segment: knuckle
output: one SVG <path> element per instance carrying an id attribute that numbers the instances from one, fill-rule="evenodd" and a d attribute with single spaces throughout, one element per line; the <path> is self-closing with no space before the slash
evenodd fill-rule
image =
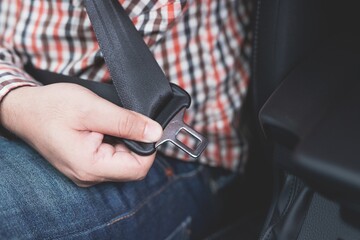
<path id="1" fill-rule="evenodd" d="M 134 180 L 137 181 L 141 181 L 145 179 L 146 175 L 139 175 L 135 177 Z"/>
<path id="2" fill-rule="evenodd" d="M 136 128 L 136 119 L 132 113 L 128 113 L 130 114 L 126 114 L 123 118 L 119 119 L 118 124 L 118 131 L 120 136 L 127 137 L 131 137 L 134 135 Z"/>
<path id="3" fill-rule="evenodd" d="M 97 181 L 94 176 L 86 171 L 82 170 L 76 172 L 74 178 L 75 176 L 76 182 L 87 185 L 90 183 L 94 182 L 98 182 Z"/>
<path id="4" fill-rule="evenodd" d="M 149 169 L 145 167 L 142 166 L 138 171 L 135 178 L 136 181 L 140 181 L 144 179 L 145 179 L 146 175 L 147 176 Z"/>
<path id="5" fill-rule="evenodd" d="M 92 184 L 87 184 L 80 182 L 76 180 L 73 180 L 74 183 L 79 187 L 84 188 L 88 188 L 94 185 Z"/>

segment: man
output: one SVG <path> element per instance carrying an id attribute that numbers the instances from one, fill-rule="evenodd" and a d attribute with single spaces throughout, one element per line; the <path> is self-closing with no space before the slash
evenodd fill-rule
<path id="1" fill-rule="evenodd" d="M 82 0 L 35 0 L 23 1 L 1 0 L 0 8 L 0 120 L 3 127 L 18 138 L 12 139 L 0 138 L 1 179 L 0 236 L 6 238 L 71 238 L 169 239 L 187 235 L 192 231 L 195 238 L 210 233 L 210 227 L 218 222 L 220 216 L 216 193 L 219 182 L 214 181 L 213 175 L 221 176 L 222 180 L 230 178 L 234 175 L 224 172 L 223 168 L 237 172 L 242 171 L 246 157 L 246 143 L 238 132 L 239 112 L 247 89 L 249 74 L 248 60 L 249 50 L 247 30 L 249 23 L 249 4 L 241 1 L 184 0 L 166 1 L 158 0 L 120 1 L 162 68 L 169 80 L 179 85 L 191 94 L 193 102 L 184 120 L 208 137 L 210 143 L 198 162 L 189 162 L 188 156 L 169 145 L 161 149 L 162 154 L 143 157 L 135 154 L 120 144 L 111 144 L 104 140 L 104 135 L 108 135 L 145 142 L 155 142 L 161 137 L 162 129 L 156 122 L 144 116 L 118 107 L 80 86 L 64 83 L 43 86 L 24 71 L 24 64 L 29 62 L 37 68 L 96 81 L 109 81 L 110 77 L 103 59 Z"/>

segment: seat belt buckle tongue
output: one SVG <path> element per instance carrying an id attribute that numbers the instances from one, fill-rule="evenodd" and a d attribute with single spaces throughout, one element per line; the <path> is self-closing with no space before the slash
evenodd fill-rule
<path id="1" fill-rule="evenodd" d="M 182 108 L 170 121 L 165 128 L 162 136 L 160 140 L 155 144 L 155 149 L 164 143 L 170 142 L 180 149 L 182 150 L 192 157 L 195 158 L 199 157 L 206 147 L 209 141 L 202 135 L 184 122 L 183 119 L 186 108 Z M 180 134 L 189 135 L 197 143 L 191 147 L 187 145 L 178 138 Z"/>
<path id="2" fill-rule="evenodd" d="M 174 84 L 170 83 L 172 93 L 171 97 L 163 101 L 157 112 L 155 112 L 154 116 L 147 116 L 158 122 L 162 127 L 164 129 L 163 134 L 159 141 L 155 143 L 146 143 L 134 141 L 127 139 L 122 139 L 122 142 L 132 151 L 139 155 L 146 156 L 154 153 L 159 146 L 165 143 L 170 142 L 183 151 L 192 157 L 195 158 L 199 157 L 206 147 L 209 141 L 201 134 L 183 122 L 185 110 L 191 106 L 191 97 L 185 90 Z M 191 141 L 182 141 L 182 135 L 185 135 Z M 187 144 L 188 142 L 192 145 Z"/>

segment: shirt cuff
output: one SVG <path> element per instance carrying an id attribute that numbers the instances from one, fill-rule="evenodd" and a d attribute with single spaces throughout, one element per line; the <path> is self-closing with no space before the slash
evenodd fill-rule
<path id="1" fill-rule="evenodd" d="M 0 83 L 0 103 L 4 97 L 12 90 L 20 87 L 27 86 L 39 86 L 41 85 L 34 82 L 30 81 L 15 79 L 11 82 L 4 84 L 6 85 L 1 85 L 4 83 Z"/>
<path id="2" fill-rule="evenodd" d="M 2 100 L 11 90 L 21 87 L 26 86 L 41 86 L 41 83 L 40 83 L 35 80 L 29 75 L 24 71 L 15 67 L 9 66 L 4 66 L 0 65 L 0 104 Z"/>

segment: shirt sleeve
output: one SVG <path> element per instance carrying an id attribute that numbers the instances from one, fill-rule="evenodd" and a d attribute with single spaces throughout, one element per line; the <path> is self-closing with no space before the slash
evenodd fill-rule
<path id="1" fill-rule="evenodd" d="M 5 95 L 14 89 L 19 87 L 26 86 L 35 86 L 42 85 L 36 81 L 29 75 L 23 70 L 24 63 L 21 57 L 16 53 L 14 49 L 7 47 L 5 42 L 0 38 L 0 103 Z"/>

